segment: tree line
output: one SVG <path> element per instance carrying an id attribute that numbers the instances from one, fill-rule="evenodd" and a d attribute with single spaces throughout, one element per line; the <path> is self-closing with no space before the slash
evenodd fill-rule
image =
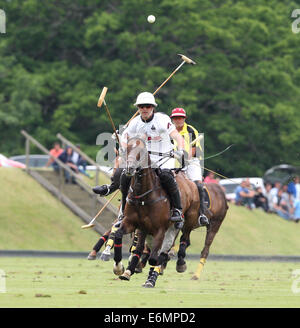
<path id="1" fill-rule="evenodd" d="M 59 132 L 75 143 L 80 143 L 82 149 L 95 159 L 99 148 L 96 144 L 96 136 L 103 131 L 112 132 L 105 110 L 97 108 L 97 100 L 103 87 L 108 86 L 107 101 L 115 125 L 124 124 L 136 112 L 133 104 L 138 93 L 144 91 L 153 92 L 181 62 L 177 54 L 182 53 L 193 59 L 197 65 L 185 65 L 157 94 L 158 110 L 170 114 L 173 107 L 184 107 L 188 114 L 187 122 L 205 134 L 205 156 L 209 156 L 235 144 L 229 150 L 220 156 L 207 160 L 206 166 L 229 177 L 240 176 L 260 176 L 271 166 L 282 163 L 300 165 L 300 116 L 299 112 L 300 96 L 300 34 L 293 33 L 291 12 L 298 6 L 294 1 L 266 0 L 223 1 L 219 0 L 51 0 L 47 1 L 31 0 L 20 0 L 8 1 L 0 0 L 0 8 L 6 12 L 6 34 L 0 34 L 0 152 L 8 156 L 24 153 L 24 140 L 19 132 L 23 128 L 49 148 L 56 139 L 55 135 Z M 156 23 L 149 24 L 146 17 L 151 14 L 156 15 Z"/>

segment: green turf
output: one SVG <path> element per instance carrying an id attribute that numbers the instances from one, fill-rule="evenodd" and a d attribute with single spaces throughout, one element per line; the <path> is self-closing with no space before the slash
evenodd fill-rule
<path id="1" fill-rule="evenodd" d="M 0 268 L 6 272 L 6 293 L 0 293 L 0 307 L 90 307 L 113 308 L 121 307 L 132 308 L 148 307 L 153 308 L 166 307 L 170 308 L 175 307 L 179 308 L 192 307 L 199 308 L 222 307 L 300 307 L 300 294 L 294 294 L 291 289 L 293 281 L 292 272 L 300 267 L 300 263 L 256 262 L 226 262 L 208 261 L 199 280 L 195 281 L 190 279 L 197 265 L 197 261 L 189 261 L 187 272 L 180 274 L 175 271 L 175 261 L 170 262 L 166 271 L 159 279 L 154 289 L 146 289 L 141 286 L 147 277 L 147 272 L 133 276 L 130 282 L 119 280 L 112 272 L 112 262 L 88 261 L 84 259 L 22 258 L 0 258 Z"/>
<path id="2" fill-rule="evenodd" d="M 83 230 L 80 228 L 84 223 L 68 209 L 54 197 L 23 171 L 19 169 L 0 168 L 0 179 L 1 183 L 0 194 L 1 205 L 0 218 L 1 229 L 0 230 L 0 249 L 25 249 L 78 251 L 90 249 L 91 245 L 95 242 L 98 237 L 94 230 Z"/>
<path id="3" fill-rule="evenodd" d="M 212 245 L 210 251 L 215 254 L 268 255 L 300 255 L 300 249 L 299 237 L 300 231 L 300 224 L 297 224 L 292 221 L 287 221 L 274 214 L 267 214 L 259 209 L 250 210 L 244 207 L 237 206 L 230 204 L 228 212 Z M 203 247 L 206 233 L 206 228 L 199 228 L 192 232 L 191 245 L 187 252 L 194 253 L 199 253 Z"/>

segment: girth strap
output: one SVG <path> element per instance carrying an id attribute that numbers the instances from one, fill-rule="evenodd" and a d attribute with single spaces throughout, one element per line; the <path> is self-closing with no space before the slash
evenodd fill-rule
<path id="1" fill-rule="evenodd" d="M 167 199 L 165 196 L 160 196 L 159 198 L 152 200 L 147 200 L 143 201 L 139 199 L 132 199 L 127 196 L 126 200 L 129 204 L 134 205 L 143 205 L 141 206 L 152 204 L 162 200 Z"/>

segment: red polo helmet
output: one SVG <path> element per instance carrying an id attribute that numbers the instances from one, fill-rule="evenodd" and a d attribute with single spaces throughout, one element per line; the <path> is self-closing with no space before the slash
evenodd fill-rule
<path id="1" fill-rule="evenodd" d="M 182 117 L 186 118 L 186 113 L 184 109 L 182 108 L 174 108 L 172 111 L 171 116 L 170 114 L 170 118 L 178 117 Z"/>

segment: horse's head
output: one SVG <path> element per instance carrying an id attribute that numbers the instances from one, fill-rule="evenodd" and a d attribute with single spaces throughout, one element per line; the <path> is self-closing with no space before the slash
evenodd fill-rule
<path id="1" fill-rule="evenodd" d="M 149 167 L 149 157 L 146 145 L 145 139 L 142 137 L 133 137 L 128 140 L 127 145 L 127 150 L 125 155 L 126 159 L 126 166 L 125 170 L 127 175 L 133 175 L 138 171 L 145 168 Z"/>

